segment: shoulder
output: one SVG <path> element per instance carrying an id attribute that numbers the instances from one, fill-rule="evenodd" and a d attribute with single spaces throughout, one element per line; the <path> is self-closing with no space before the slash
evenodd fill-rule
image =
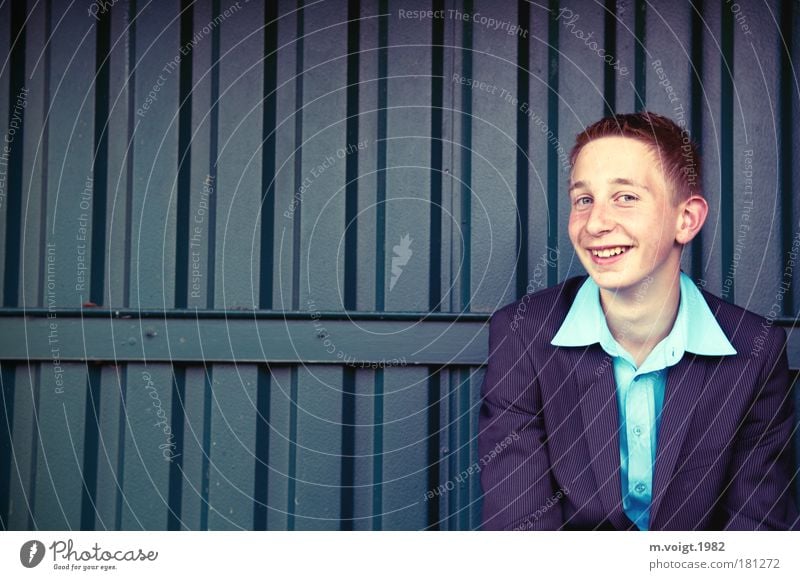
<path id="1" fill-rule="evenodd" d="M 549 342 L 558 330 L 574 300 L 575 296 L 588 276 L 584 275 L 569 278 L 555 286 L 527 294 L 515 301 L 497 310 L 492 316 L 492 322 L 502 321 L 507 324 L 509 329 L 527 336 L 541 336 Z"/>
<path id="2" fill-rule="evenodd" d="M 786 334 L 782 327 L 774 325 L 774 318 L 767 318 L 735 304 L 730 303 L 703 289 L 700 289 L 702 295 L 721 328 L 739 354 L 746 356 L 752 352 L 753 356 L 757 356 L 761 350 L 767 349 L 777 341 L 781 345 L 786 339 Z"/>

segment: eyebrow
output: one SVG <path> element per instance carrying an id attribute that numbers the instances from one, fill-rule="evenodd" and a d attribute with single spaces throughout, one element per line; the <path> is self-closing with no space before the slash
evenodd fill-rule
<path id="1" fill-rule="evenodd" d="M 615 178 L 608 181 L 609 184 L 616 185 L 621 185 L 632 186 L 644 190 L 649 191 L 649 188 L 643 184 L 634 181 L 626 178 Z M 573 190 L 582 188 L 591 189 L 589 181 L 578 181 L 573 183 L 569 187 L 568 192 L 572 192 Z"/>

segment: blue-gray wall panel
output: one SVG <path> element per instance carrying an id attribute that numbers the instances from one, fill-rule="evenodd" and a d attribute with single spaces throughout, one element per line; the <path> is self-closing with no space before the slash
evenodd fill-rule
<path id="1" fill-rule="evenodd" d="M 104 260 L 103 305 L 128 306 L 129 258 L 130 197 L 128 186 L 132 168 L 129 162 L 132 158 L 132 135 L 136 117 L 134 103 L 134 73 L 131 66 L 134 56 L 133 36 L 135 25 L 130 14 L 130 6 L 128 1 L 120 3 L 120 8 L 111 11 L 110 36 L 111 40 L 108 57 L 109 86 L 108 99 L 109 120 L 105 130 L 108 136 L 106 227 Z"/>
<path id="2" fill-rule="evenodd" d="M 357 181 L 358 204 L 357 211 L 357 254 L 360 258 L 356 272 L 357 286 L 356 304 L 359 310 L 376 310 L 376 278 L 377 260 L 383 258 L 378 247 L 377 223 L 378 219 L 378 152 L 379 126 L 381 114 L 378 91 L 382 85 L 379 81 L 381 53 L 379 49 L 379 9 L 371 4 L 363 4 L 360 12 L 358 44 L 358 128 L 359 140 L 367 139 L 367 146 L 358 152 Z"/>
<path id="3" fill-rule="evenodd" d="M 383 478 L 383 439 L 384 427 L 382 418 L 384 401 L 380 387 L 383 380 L 384 370 L 361 369 L 356 372 L 355 383 L 353 434 L 354 443 L 353 452 L 353 530 L 382 529 L 383 496 L 382 482 Z"/>
<path id="4" fill-rule="evenodd" d="M 702 55 L 702 78 L 700 100 L 695 106 L 699 107 L 702 120 L 701 127 L 703 174 L 703 190 L 709 205 L 709 213 L 704 227 L 698 236 L 702 243 L 702 261 L 699 269 L 705 288 L 717 294 L 721 292 L 723 279 L 721 273 L 722 268 L 721 241 L 722 230 L 721 213 L 721 124 L 723 120 L 719 115 L 722 96 L 721 77 L 722 58 L 720 45 L 721 27 L 720 13 L 723 8 L 721 4 L 705 4 L 700 8 Z"/>
<path id="5" fill-rule="evenodd" d="M 293 494 L 290 500 L 291 482 L 295 475 L 289 471 L 293 464 L 291 459 L 292 407 L 294 403 L 291 398 L 293 381 L 297 371 L 288 366 L 274 367 L 269 368 L 271 377 L 269 396 L 269 432 L 268 450 L 269 456 L 267 508 L 267 529 L 284 530 L 288 528 L 290 502 L 294 501 Z"/>
<path id="6" fill-rule="evenodd" d="M 48 130 L 43 118 L 50 113 L 48 76 L 50 71 L 46 18 L 46 4 L 39 3 L 28 8 L 30 28 L 26 34 L 25 92 L 9 95 L 11 111 L 23 104 L 24 130 L 14 136 L 14 141 L 23 146 L 21 193 L 23 207 L 22 214 L 23 230 L 21 263 L 24 269 L 20 276 L 21 285 L 20 292 L 21 303 L 30 306 L 41 305 L 46 291 L 43 282 L 42 256 L 46 225 L 42 219 L 46 195 L 46 179 Z M 93 104 L 89 102 L 88 114 Z"/>
<path id="7" fill-rule="evenodd" d="M 338 530 L 341 505 L 340 487 L 341 477 L 342 421 L 342 369 L 328 365 L 298 368 L 297 398 L 293 403 L 296 407 L 296 440 L 291 442 L 295 444 L 296 468 L 289 476 L 295 479 L 295 495 L 289 496 L 290 508 L 294 513 L 294 530 Z"/>
<path id="8" fill-rule="evenodd" d="M 319 309 L 340 310 L 344 309 L 345 159 L 336 153 L 346 148 L 346 103 L 347 25 L 346 12 L 331 3 L 323 3 L 303 11 L 305 29 L 303 71 L 302 142 L 302 161 L 300 181 L 311 184 L 303 194 L 300 206 L 301 224 L 299 309 L 304 310 Z"/>
<path id="9" fill-rule="evenodd" d="M 19 364 L 15 369 L 14 415 L 12 437 L 12 452 L 10 460 L 10 473 L 8 507 L 8 528 L 13 530 L 34 529 L 35 525 L 32 518 L 35 505 L 34 499 L 35 489 L 35 459 L 39 447 L 35 416 L 39 387 L 39 373 L 49 373 L 53 381 L 51 364 L 40 365 L 36 364 Z"/>
<path id="10" fill-rule="evenodd" d="M 753 311 L 767 313 L 776 301 L 778 288 L 783 279 L 783 260 L 781 248 L 781 206 L 780 175 L 778 171 L 780 118 L 779 88 L 780 72 L 774 65 L 780 58 L 777 30 L 771 25 L 771 15 L 762 2 L 746 1 L 739 4 L 752 30 L 745 33 L 734 20 L 733 40 L 734 46 L 733 63 L 735 78 L 742 78 L 746 70 L 750 74 L 751 82 L 735 82 L 733 99 L 734 117 L 733 170 L 733 221 L 731 234 L 733 238 L 723 262 L 723 280 L 722 295 Z"/>
<path id="11" fill-rule="evenodd" d="M 24 120 L 0 193 L 1 360 L 15 370 L 10 451 L 0 458 L 10 480 L 0 508 L 9 529 L 475 529 L 481 516 L 476 430 L 489 312 L 519 296 L 583 271 L 568 242 L 567 157 L 576 133 L 608 110 L 627 112 L 643 106 L 682 121 L 702 146 L 705 190 L 711 209 L 705 229 L 682 262 L 708 289 L 764 315 L 779 303 L 780 324 L 788 330 L 790 365 L 800 366 L 800 336 L 795 329 L 800 287 L 785 269 L 800 223 L 797 74 L 800 14 L 796 1 L 766 2 L 708 3 L 633 0 L 531 3 L 470 0 L 394 2 L 329 0 L 314 2 L 138 2 L 119 0 L 97 21 L 88 14 L 89 2 L 29 2 L 22 50 L 8 50 L 18 32 L 9 2 L 0 4 L 0 44 L 9 56 L 0 66 L 0 140 L 7 136 L 15 103 L 14 74 L 27 90 Z M 443 9 L 442 18 L 400 18 L 399 10 Z M 502 23 L 496 28 L 455 15 L 469 9 Z M 425 319 L 431 309 L 453 314 L 466 308 L 479 315 Z M 604 64 L 600 47 L 626 68 L 626 75 Z M 488 83 L 471 89 L 456 81 L 461 76 Z M 358 311 L 353 321 L 332 314 L 344 309 Z M 751 158 L 753 194 L 746 189 Z M 253 320 L 240 311 L 263 310 Z M 792 293 L 777 292 L 788 279 Z"/>
<path id="12" fill-rule="evenodd" d="M 4 112 L 0 116 L 0 135 L 6 136 L 9 125 L 9 117 L 6 113 L 9 109 L 11 98 L 9 94 L 10 65 L 9 58 L 11 51 L 11 45 L 13 41 L 11 35 L 11 10 L 10 3 L 3 3 L 0 7 L 0 46 L 6 55 L 0 68 L 0 111 Z M 3 167 L 2 181 L 0 181 L 0 226 L 5 233 L 7 226 L 9 195 L 7 167 Z M 1 235 L 0 240 L 0 280 L 4 280 L 5 267 L 7 258 L 6 253 L 6 235 Z M 0 285 L 0 303 L 4 303 L 4 285 Z"/>
<path id="13" fill-rule="evenodd" d="M 201 30 L 219 16 L 221 24 L 202 37 L 192 48 L 191 128 L 190 149 L 184 162 L 190 164 L 188 183 L 181 184 L 188 189 L 189 204 L 188 213 L 180 218 L 189 221 L 184 239 L 177 239 L 177 245 L 186 244 L 186 305 L 190 308 L 213 308 L 214 297 L 209 295 L 209 281 L 214 279 L 216 273 L 211 270 L 211 253 L 213 249 L 212 225 L 219 214 L 218 196 L 219 176 L 215 167 L 217 148 L 212 142 L 212 138 L 218 138 L 217 127 L 213 126 L 216 119 L 211 107 L 220 105 L 219 91 L 213 92 L 214 82 L 222 67 L 214 48 L 221 32 L 235 15 L 223 21 L 221 14 L 214 14 L 210 3 L 202 2 L 193 4 L 194 28 Z M 236 61 L 226 55 L 227 62 L 232 65 Z M 236 160 L 246 163 L 248 158 Z"/>
<path id="14" fill-rule="evenodd" d="M 557 255 L 555 244 L 552 249 L 552 255 L 548 256 L 549 217 L 551 206 L 548 196 L 551 181 L 556 195 L 559 182 L 567 181 L 568 173 L 567 156 L 570 148 L 567 140 L 558 138 L 558 125 L 550 126 L 548 119 L 548 101 L 556 89 L 549 80 L 550 51 L 558 47 L 550 45 L 548 37 L 550 22 L 547 11 L 543 7 L 532 5 L 528 30 L 529 44 L 528 54 L 529 62 L 527 76 L 528 90 L 528 144 L 527 148 L 528 214 L 520 216 L 520 220 L 527 220 L 528 231 L 527 262 L 527 276 L 524 291 L 542 289 L 548 285 L 548 269 L 555 268 Z M 557 161 L 550 167 L 547 156 L 552 149 Z M 560 145 L 562 153 L 559 159 L 558 150 Z M 520 291 L 516 296 L 521 297 Z"/>
<path id="15" fill-rule="evenodd" d="M 126 365 L 126 393 L 123 410 L 125 421 L 122 503 L 121 528 L 132 530 L 161 530 L 167 528 L 169 467 L 170 463 L 163 452 L 171 442 L 172 426 L 172 370 L 169 364 L 136 364 Z"/>
<path id="16" fill-rule="evenodd" d="M 382 517 L 384 529 L 422 529 L 426 526 L 427 512 L 425 494 L 428 490 L 428 475 L 427 438 L 429 430 L 427 423 L 428 412 L 427 374 L 425 368 L 408 369 L 387 369 L 384 374 L 383 447 L 383 506 Z"/>
<path id="17" fill-rule="evenodd" d="M 121 470 L 121 435 L 125 426 L 123 412 L 124 367 L 120 365 L 107 365 L 102 368 L 99 404 L 97 473 L 97 493 L 94 503 L 95 529 L 104 530 L 120 529 L 119 508 L 121 504 L 121 491 L 123 483 L 123 474 Z"/>
<path id="18" fill-rule="evenodd" d="M 132 307 L 173 307 L 175 290 L 176 184 L 178 161 L 178 119 L 180 63 L 186 56 L 181 53 L 179 4 L 178 0 L 168 0 L 159 4 L 157 9 L 140 10 L 136 19 L 136 39 L 137 55 L 135 69 L 135 133 L 133 139 L 133 190 L 127 193 L 132 197 L 131 211 L 130 292 L 129 302 Z"/>
<path id="19" fill-rule="evenodd" d="M 218 177 L 216 196 L 217 228 L 215 304 L 228 309 L 252 309 L 257 306 L 259 293 L 260 247 L 261 156 L 262 130 L 263 13 L 261 5 L 251 5 L 232 13 L 220 26 L 220 103 Z M 237 3 L 224 2 L 221 9 L 232 9 Z"/>
<path id="20" fill-rule="evenodd" d="M 517 239 L 516 188 L 516 165 L 517 157 L 516 134 L 517 112 L 523 105 L 517 101 L 517 36 L 508 34 L 503 28 L 497 30 L 477 24 L 473 27 L 472 80 L 483 84 L 472 90 L 472 161 L 471 230 L 471 311 L 492 312 L 500 306 L 516 299 L 516 273 L 517 251 L 506 251 L 515 247 Z M 475 3 L 474 10 L 481 15 L 490 12 L 499 22 L 510 25 L 517 23 L 517 10 L 513 3 L 497 5 L 487 1 Z M 445 82 L 455 83 L 453 74 Z M 469 82 L 459 76 L 460 83 Z"/>
<path id="21" fill-rule="evenodd" d="M 206 444 L 210 439 L 206 429 L 206 417 L 210 417 L 211 409 L 206 407 L 206 402 L 212 399 L 206 395 L 210 393 L 208 384 L 209 374 L 213 373 L 212 365 L 187 367 L 185 376 L 187 388 L 183 398 L 184 425 L 183 430 L 183 444 L 181 464 L 182 477 L 181 514 L 182 529 L 195 530 L 208 529 L 207 517 L 203 518 L 203 512 L 207 514 L 209 509 L 208 502 L 209 495 L 208 480 L 210 465 L 210 455 Z"/>
<path id="22" fill-rule="evenodd" d="M 48 105 L 48 124 L 47 175 L 48 205 L 46 227 L 46 243 L 55 250 L 55 282 L 54 295 L 57 306 L 75 308 L 89 301 L 88 287 L 90 282 L 92 225 L 92 196 L 94 189 L 92 166 L 94 123 L 93 119 L 95 60 L 94 20 L 87 17 L 86 9 L 89 3 L 85 2 L 73 9 L 56 2 L 52 8 L 52 20 L 61 24 L 53 29 L 50 41 L 50 99 Z"/>
<path id="23" fill-rule="evenodd" d="M 430 164 L 431 160 L 431 20 L 416 21 L 393 15 L 389 18 L 388 31 L 389 46 L 395 47 L 388 54 L 387 170 L 386 181 L 386 223 L 383 284 L 386 298 L 386 310 L 424 311 L 428 309 L 429 297 L 431 182 Z M 430 6 L 426 1 L 408 2 L 408 10 L 424 10 Z M 433 303 L 440 301 L 436 296 Z"/>
<path id="24" fill-rule="evenodd" d="M 219 364 L 214 366 L 211 413 L 211 446 L 209 450 L 209 529 L 233 530 L 238 529 L 252 529 L 253 522 L 256 410 L 256 393 L 257 371 L 255 365 L 231 365 Z"/>
<path id="25" fill-rule="evenodd" d="M 60 387 L 56 376 L 46 372 L 41 375 L 38 404 L 35 420 L 35 428 L 38 433 L 36 474 L 34 504 L 34 522 L 37 529 L 47 530 L 80 529 L 81 513 L 81 501 L 83 482 L 84 433 L 87 386 L 86 365 L 79 363 L 64 363 Z"/>
<path id="26" fill-rule="evenodd" d="M 297 165 L 302 157 L 302 137 L 298 140 L 297 127 L 299 120 L 297 108 L 298 100 L 302 98 L 301 83 L 303 77 L 301 73 L 303 64 L 299 48 L 304 45 L 304 38 L 297 35 L 298 13 L 294 3 L 282 2 L 279 7 L 279 16 L 277 24 L 277 76 L 275 93 L 276 109 L 276 127 L 269 129 L 274 132 L 276 147 L 276 157 L 274 170 L 275 214 L 273 285 L 273 307 L 278 310 L 299 309 L 299 283 L 294 282 L 299 273 L 299 264 L 295 265 L 295 255 L 300 256 L 300 249 L 295 247 L 296 226 L 301 217 L 302 195 L 299 191 L 302 181 Z"/>

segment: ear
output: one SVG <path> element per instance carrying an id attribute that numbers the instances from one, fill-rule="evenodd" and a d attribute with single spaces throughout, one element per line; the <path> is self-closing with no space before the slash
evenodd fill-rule
<path id="1" fill-rule="evenodd" d="M 706 201 L 702 196 L 694 195 L 681 203 L 676 234 L 676 241 L 681 244 L 686 245 L 695 237 L 702 227 L 706 219 L 708 212 L 708 205 Z"/>

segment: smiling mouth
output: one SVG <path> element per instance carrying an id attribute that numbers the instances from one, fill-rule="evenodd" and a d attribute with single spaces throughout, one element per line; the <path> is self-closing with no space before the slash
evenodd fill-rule
<path id="1" fill-rule="evenodd" d="M 593 256 L 601 258 L 608 258 L 616 256 L 625 253 L 631 246 L 617 246 L 615 247 L 608 247 L 600 249 L 591 249 L 589 250 Z"/>

